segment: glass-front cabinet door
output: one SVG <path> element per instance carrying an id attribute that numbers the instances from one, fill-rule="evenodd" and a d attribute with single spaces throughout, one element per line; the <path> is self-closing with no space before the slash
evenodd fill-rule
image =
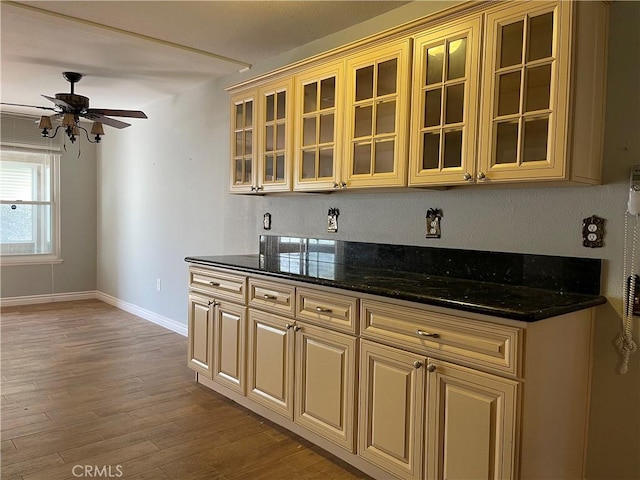
<path id="1" fill-rule="evenodd" d="M 357 54 L 347 59 L 346 70 L 347 81 L 346 98 L 347 114 L 345 128 L 346 135 L 343 174 L 343 180 L 347 187 L 392 186 L 407 186 L 406 171 L 408 143 L 408 117 L 411 39 L 407 39 L 387 46 L 379 46 Z"/>
<path id="2" fill-rule="evenodd" d="M 230 191 L 241 193 L 254 191 L 255 185 L 255 170 L 256 160 L 254 144 L 255 139 L 254 120 L 256 91 L 237 93 L 231 99 L 231 148 L 232 152 L 231 159 L 231 168 Z"/>
<path id="3" fill-rule="evenodd" d="M 260 148 L 259 155 L 259 168 L 256 188 L 258 192 L 278 192 L 291 190 L 291 172 L 293 113 L 292 102 L 293 80 L 290 76 L 278 82 L 261 87 L 259 91 L 259 126 L 260 130 L 259 141 Z"/>
<path id="4" fill-rule="evenodd" d="M 343 146 L 341 141 L 343 108 L 343 61 L 339 61 L 296 75 L 295 136 L 294 175 L 294 190 L 305 191 L 333 190 L 342 188 L 341 170 Z"/>
<path id="5" fill-rule="evenodd" d="M 414 43 L 412 94 L 411 142 L 409 160 L 409 186 L 442 184 L 451 185 L 472 182 L 475 178 L 478 89 L 479 77 L 478 64 L 480 56 L 480 34 L 481 20 L 478 16 L 473 19 L 435 29 L 429 29 L 427 33 L 417 36 Z"/>
<path id="6" fill-rule="evenodd" d="M 480 161 L 477 176 L 480 181 L 543 180 L 566 178 L 567 172 L 567 142 L 570 70 L 571 19 L 574 2 L 534 2 L 517 2 L 511 7 L 497 9 L 488 13 L 486 19 L 486 65 L 483 81 L 484 94 L 480 119 Z"/>

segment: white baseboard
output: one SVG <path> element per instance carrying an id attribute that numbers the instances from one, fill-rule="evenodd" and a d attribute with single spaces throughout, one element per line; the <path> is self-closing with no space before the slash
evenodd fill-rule
<path id="1" fill-rule="evenodd" d="M 24 296 L 1 298 L 0 303 L 1 306 L 15 306 L 46 303 L 82 300 L 87 300 L 96 299 L 97 291 L 87 291 L 83 292 L 73 292 L 67 293 L 47 294 Z"/>
<path id="2" fill-rule="evenodd" d="M 94 298 L 112 305 L 120 309 L 128 312 L 168 329 L 183 336 L 188 336 L 188 330 L 187 325 L 183 324 L 164 316 L 130 303 L 123 301 L 105 293 L 97 291 Z"/>
<path id="3" fill-rule="evenodd" d="M 12 306 L 69 301 L 97 299 L 140 317 L 144 319 L 168 329 L 183 336 L 188 336 L 188 329 L 186 325 L 130 303 L 123 301 L 105 293 L 97 291 L 87 291 L 83 292 L 78 292 L 11 297 L 0 299 L 0 305 L 5 307 Z"/>

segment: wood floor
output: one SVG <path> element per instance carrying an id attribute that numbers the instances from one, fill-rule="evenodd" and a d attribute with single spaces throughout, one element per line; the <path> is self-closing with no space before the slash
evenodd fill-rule
<path id="1" fill-rule="evenodd" d="M 1 402 L 1 479 L 48 480 L 86 478 L 121 478 L 129 480 L 303 479 L 344 480 L 368 477 L 335 457 L 195 382 L 193 372 L 186 367 L 187 339 L 98 300 L 2 308 L 1 314 L 2 379 Z"/>

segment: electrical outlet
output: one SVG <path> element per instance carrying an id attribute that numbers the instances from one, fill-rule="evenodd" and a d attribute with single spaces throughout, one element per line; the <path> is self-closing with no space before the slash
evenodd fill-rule
<path id="1" fill-rule="evenodd" d="M 156 288 L 159 293 L 161 290 L 161 279 L 158 278 L 156 281 Z"/>
<path id="2" fill-rule="evenodd" d="M 427 212 L 426 217 L 426 238 L 441 238 L 441 224 L 442 210 L 430 208 Z"/>

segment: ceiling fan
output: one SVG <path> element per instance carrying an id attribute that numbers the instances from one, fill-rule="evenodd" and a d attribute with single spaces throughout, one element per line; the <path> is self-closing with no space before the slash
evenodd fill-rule
<path id="1" fill-rule="evenodd" d="M 91 143 L 100 143 L 100 135 L 104 135 L 102 124 L 121 129 L 131 126 L 130 124 L 110 117 L 111 116 L 137 118 L 144 119 L 148 118 L 144 112 L 137 110 L 122 110 L 89 108 L 89 98 L 75 93 L 74 85 L 82 79 L 83 75 L 75 72 L 62 72 L 63 77 L 70 83 L 70 93 L 57 93 L 54 98 L 43 94 L 42 96 L 53 103 L 53 107 L 6 103 L 2 102 L 1 105 L 28 107 L 57 112 L 52 117 L 46 116 L 41 117 L 38 128 L 42 128 L 42 137 L 53 138 L 57 133 L 58 129 L 62 127 L 73 144 L 75 140 L 79 130 L 83 130 Z M 94 122 L 91 132 L 95 137 L 93 142 L 89 137 L 88 131 L 79 125 L 80 117 L 89 119 Z M 57 126 L 53 136 L 48 136 L 49 130 L 53 128 L 51 121 L 51 118 L 62 118 L 62 125 Z"/>

